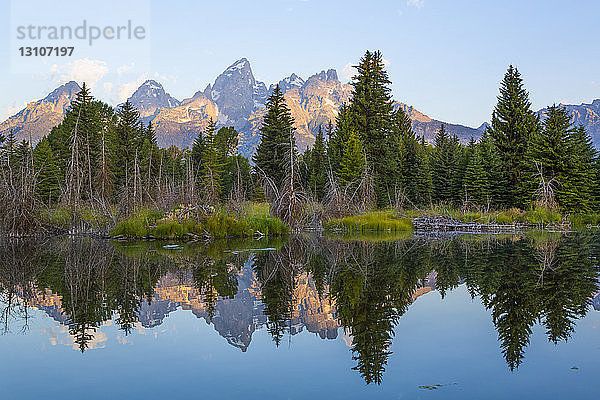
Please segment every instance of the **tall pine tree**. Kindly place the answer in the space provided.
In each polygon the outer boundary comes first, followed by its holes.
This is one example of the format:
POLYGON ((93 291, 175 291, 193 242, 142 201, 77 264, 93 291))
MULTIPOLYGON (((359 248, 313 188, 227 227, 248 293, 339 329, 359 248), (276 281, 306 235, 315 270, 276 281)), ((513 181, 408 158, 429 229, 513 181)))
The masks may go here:
POLYGON ((527 187, 527 165, 525 156, 531 139, 539 130, 539 117, 532 111, 528 93, 525 89, 521 75, 517 69, 511 65, 508 69, 500 86, 500 94, 492 116, 490 134, 498 151, 501 163, 501 170, 504 176, 505 180, 501 195, 503 205, 508 206, 525 207, 530 203, 531 194, 527 187))
POLYGON ((267 111, 261 129, 261 141, 253 158, 254 163, 277 185, 281 185, 285 176, 289 169, 290 151, 295 153, 294 122, 290 110, 285 103, 285 99, 278 84, 266 103, 267 111))

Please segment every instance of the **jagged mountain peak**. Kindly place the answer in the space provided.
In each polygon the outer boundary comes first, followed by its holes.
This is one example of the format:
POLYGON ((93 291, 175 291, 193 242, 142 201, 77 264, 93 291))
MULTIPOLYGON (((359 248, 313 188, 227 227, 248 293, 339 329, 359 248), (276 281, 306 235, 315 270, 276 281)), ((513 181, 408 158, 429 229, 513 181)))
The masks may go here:
POLYGON ((149 79, 140 85, 128 100, 133 105, 137 108, 142 118, 152 115, 160 108, 167 108, 167 109, 179 106, 181 102, 173 97, 165 91, 163 86, 159 82, 149 79))
POLYGON ((242 70, 250 69, 250 62, 245 58, 241 58, 228 67, 225 72, 235 71, 242 70))
POLYGON ((74 81, 70 81, 56 88, 43 99, 41 100, 44 102, 49 102, 54 103, 64 95, 70 98, 74 97, 81 89, 80 85, 74 81))
MULTIPOLYGON (((294 73, 291 74, 291 75, 281 80, 277 84, 284 95, 288 91, 296 87, 300 88, 304 86, 305 82, 301 77, 294 73)), ((268 91, 269 95, 273 92, 276 86, 275 84, 271 84, 268 91)))
POLYGON ((313 75, 307 79, 307 82, 313 80, 317 80, 315 79, 326 81, 339 81, 337 73, 338 72, 334 69, 328 69, 327 71, 323 70, 319 73, 313 75))
MULTIPOLYGON (((266 101, 267 95, 266 85, 262 82, 257 81, 254 76, 249 61, 245 58, 241 58, 228 67, 217 77, 212 85, 208 85, 202 94, 217 105, 219 113, 217 120, 220 124, 233 126, 238 130, 246 127, 248 119, 252 112, 263 107, 266 101)), ((199 96, 200 92, 197 92, 194 97, 199 96)))

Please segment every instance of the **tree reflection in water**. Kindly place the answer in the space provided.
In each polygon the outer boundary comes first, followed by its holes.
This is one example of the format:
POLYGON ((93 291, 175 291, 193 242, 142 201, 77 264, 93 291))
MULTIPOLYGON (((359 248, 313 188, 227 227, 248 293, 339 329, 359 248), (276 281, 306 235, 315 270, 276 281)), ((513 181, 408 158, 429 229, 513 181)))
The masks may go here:
MULTIPOLYGON (((391 241, 345 240, 304 235, 274 242, 220 241, 205 245, 188 245, 176 250, 165 250, 160 243, 117 244, 88 238, 78 239, 65 238, 39 242, 5 240, 0 245, 0 289, 3 332, 27 329, 28 307, 43 303, 49 293, 60 297, 60 322, 66 324, 77 348, 84 353, 101 324, 113 318, 127 336, 139 321, 141 309, 155 302, 159 281, 169 274, 182 284, 191 281, 190 290, 195 290, 209 321, 213 320, 219 302, 232 301, 240 293, 239 280, 248 265, 252 274, 253 293, 261 302, 268 332, 278 347, 286 334, 296 334, 292 322, 298 320, 298 308, 306 302, 299 290, 299 281, 308 277, 315 289, 318 304, 330 306, 338 323, 352 339, 351 349, 355 367, 367 383, 381 383, 398 321, 417 297, 430 289, 437 289, 443 297, 460 284, 464 284, 472 297, 479 297, 491 314, 503 355, 511 371, 521 364, 535 323, 543 324, 549 340, 555 343, 568 340, 574 332, 576 320, 586 315, 591 298, 597 291, 598 269, 593 263, 598 251, 598 238, 590 234, 547 234, 537 233, 517 236, 466 236, 441 239, 408 239, 391 241), (251 248, 277 248, 269 251, 258 251, 251 248)), ((221 319, 240 317, 221 315, 221 319)))

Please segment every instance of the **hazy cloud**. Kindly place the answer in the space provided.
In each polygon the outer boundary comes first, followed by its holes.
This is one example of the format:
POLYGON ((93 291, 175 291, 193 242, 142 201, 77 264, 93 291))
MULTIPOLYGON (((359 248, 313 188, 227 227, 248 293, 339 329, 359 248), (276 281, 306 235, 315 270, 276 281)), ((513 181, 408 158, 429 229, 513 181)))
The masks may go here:
POLYGON ((125 102, 135 91, 142 83, 148 79, 148 74, 141 74, 136 80, 122 84, 117 90, 117 99, 119 103, 125 102))
POLYGON ((126 64, 122 65, 117 68, 117 73, 119 76, 134 69, 135 63, 133 62, 129 63, 131 64, 126 64))
POLYGON ((105 82, 104 84, 103 82, 103 87, 106 93, 109 95, 112 93, 113 86, 114 86, 112 82, 105 82))
POLYGON ((63 83, 73 80, 80 84, 84 81, 92 90, 96 85, 109 71, 109 69, 106 62, 84 58, 58 66, 57 64, 52 65, 51 70, 50 78, 62 84, 63 83))
POLYGON ((26 103, 20 106, 15 103, 12 104, 5 108, 0 116, 0 121, 3 121, 19 112, 20 111, 26 106, 26 103))
POLYGON ((407 0, 407 6, 412 7, 418 8, 422 8, 424 5, 425 0, 407 0))
POLYGON ((341 75, 340 73, 343 82, 347 82, 351 80, 351 78, 355 75, 356 71, 354 67, 354 63, 348 63, 342 68, 341 75))

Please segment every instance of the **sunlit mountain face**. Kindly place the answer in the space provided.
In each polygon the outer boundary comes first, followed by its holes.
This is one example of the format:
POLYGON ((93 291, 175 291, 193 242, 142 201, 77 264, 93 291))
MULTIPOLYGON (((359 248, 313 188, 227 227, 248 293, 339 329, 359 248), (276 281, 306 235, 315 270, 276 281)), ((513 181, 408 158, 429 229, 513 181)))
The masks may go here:
POLYGON ((181 312, 193 317, 204 327, 207 323, 221 337, 222 346, 232 346, 245 353, 253 348, 253 336, 260 332, 268 334, 275 349, 288 347, 294 338, 312 334, 325 341, 343 341, 357 371, 367 383, 382 383, 388 365, 397 362, 392 350, 395 338, 407 325, 402 321, 413 307, 428 296, 439 296, 441 305, 455 291, 464 292, 470 302, 480 303, 496 332, 498 341, 497 352, 501 354, 508 370, 515 370, 525 361, 533 330, 541 327, 547 340, 554 343, 564 343, 575 334, 577 322, 599 305, 597 266, 598 238, 587 234, 512 236, 465 236, 431 239, 373 240, 365 237, 352 240, 303 235, 286 239, 218 241, 209 244, 172 245, 156 242, 112 242, 87 238, 65 238, 39 242, 3 240, 0 244, 0 284, 3 333, 27 332, 33 315, 42 312, 56 322, 42 331, 52 347, 66 345, 88 355, 88 350, 103 351, 143 334, 169 335, 161 330, 171 316, 181 312), (111 340, 107 332, 118 329, 117 340, 111 340))

